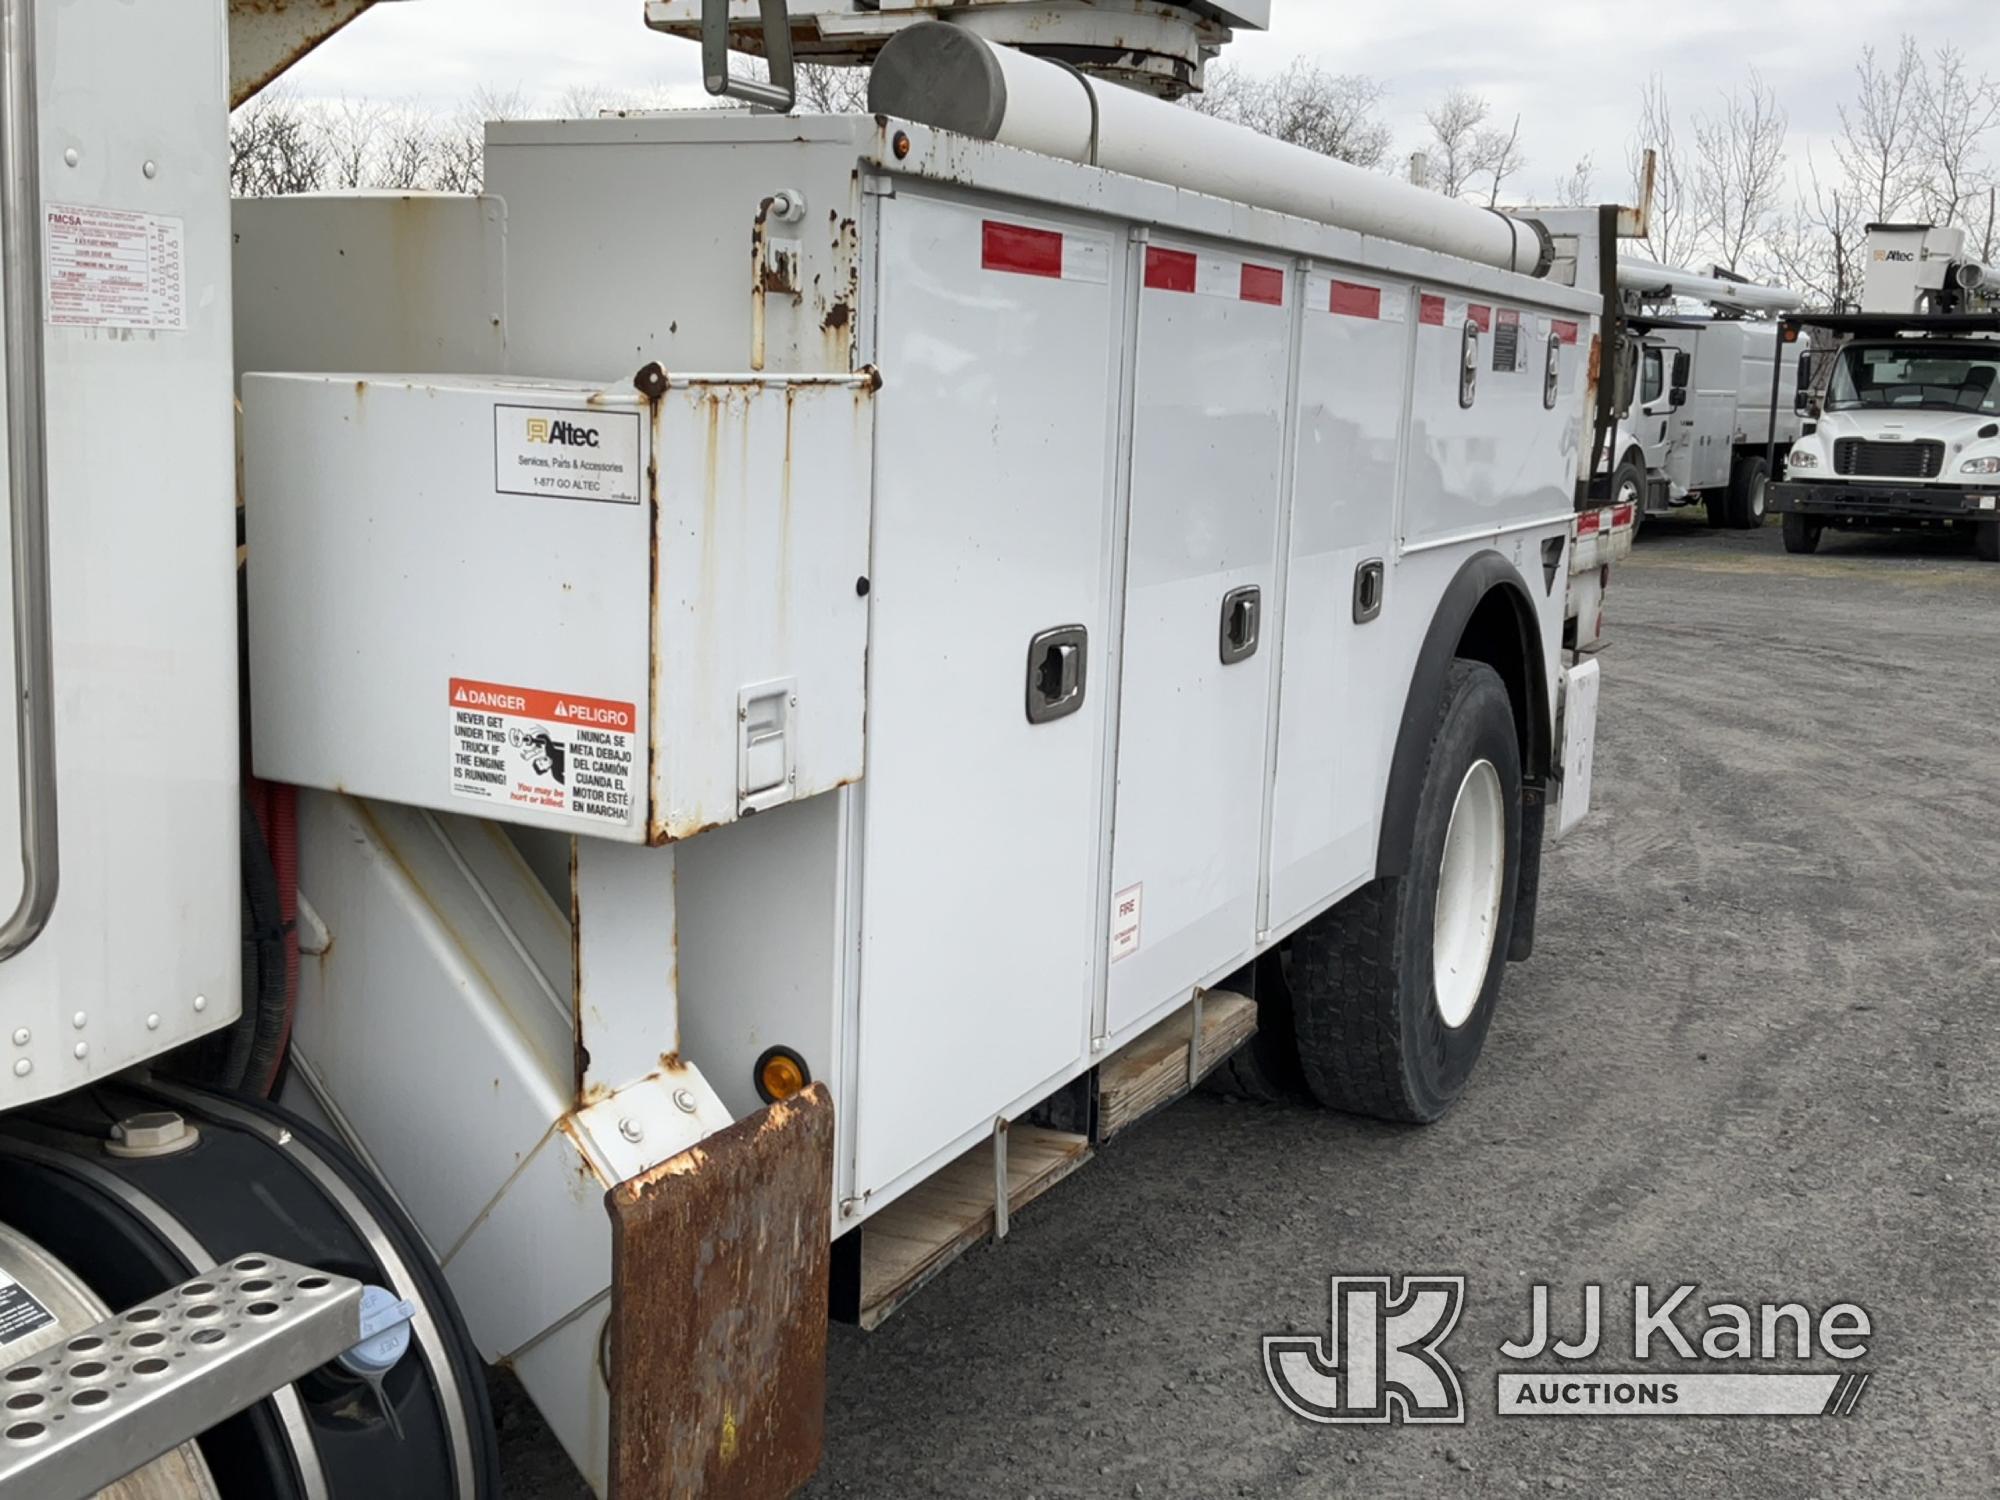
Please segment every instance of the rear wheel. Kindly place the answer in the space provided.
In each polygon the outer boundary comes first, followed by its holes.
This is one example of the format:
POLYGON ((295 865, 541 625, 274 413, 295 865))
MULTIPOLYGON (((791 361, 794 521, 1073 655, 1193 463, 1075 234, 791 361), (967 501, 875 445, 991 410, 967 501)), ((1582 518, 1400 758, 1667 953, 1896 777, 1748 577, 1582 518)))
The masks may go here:
POLYGON ((1304 1081, 1319 1103, 1349 1112, 1406 1122, 1434 1122, 1456 1103, 1479 1056, 1500 991, 1519 878, 1521 831, 1521 765, 1511 702, 1498 674, 1483 664, 1460 660, 1451 667, 1430 745, 1406 873, 1377 880, 1299 933, 1293 943, 1290 976, 1293 1022, 1304 1081))
POLYGON ((1811 554, 1817 550, 1823 529, 1821 523, 1815 522, 1800 514, 1787 512, 1782 519, 1783 543, 1787 554, 1811 554))
POLYGON ((1988 562, 2000 562, 2000 519, 1979 522, 1975 524, 1975 553, 1980 560, 1988 562))
POLYGON ((1635 506, 1634 521, 1635 536, 1643 526, 1645 519, 1645 473, 1636 456, 1628 456, 1615 470, 1610 488, 1610 499, 1613 506, 1631 505, 1635 506))
POLYGON ((1727 503, 1728 524, 1737 529, 1757 529, 1764 525, 1767 514, 1769 466, 1765 456, 1753 455, 1738 459, 1733 468, 1727 503))

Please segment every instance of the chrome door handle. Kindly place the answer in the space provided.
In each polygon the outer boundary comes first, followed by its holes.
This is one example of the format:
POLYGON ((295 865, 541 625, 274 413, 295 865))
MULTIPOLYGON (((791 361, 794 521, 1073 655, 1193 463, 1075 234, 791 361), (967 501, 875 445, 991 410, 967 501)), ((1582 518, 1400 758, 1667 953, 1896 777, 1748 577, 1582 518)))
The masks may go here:
POLYGON ((1027 660, 1027 717, 1030 724, 1046 724, 1076 713, 1084 703, 1087 687, 1088 634, 1085 626, 1064 626, 1038 633, 1030 642, 1027 660))
POLYGON ((1219 641, 1220 660, 1225 665, 1237 664, 1255 655, 1259 645, 1261 629, 1261 589, 1255 585, 1231 590, 1222 601, 1219 641))

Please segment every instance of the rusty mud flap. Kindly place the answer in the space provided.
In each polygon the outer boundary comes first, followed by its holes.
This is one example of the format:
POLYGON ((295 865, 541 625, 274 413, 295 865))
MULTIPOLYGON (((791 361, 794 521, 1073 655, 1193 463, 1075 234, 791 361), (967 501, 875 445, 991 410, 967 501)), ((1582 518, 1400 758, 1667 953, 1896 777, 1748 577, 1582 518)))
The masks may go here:
POLYGON ((834 1166, 834 1110, 824 1085, 815 1085, 795 1099, 763 1110, 606 1194, 614 1229, 610 1354, 610 1500, 682 1500, 789 1496, 819 1464, 824 1422, 830 1211, 834 1166))

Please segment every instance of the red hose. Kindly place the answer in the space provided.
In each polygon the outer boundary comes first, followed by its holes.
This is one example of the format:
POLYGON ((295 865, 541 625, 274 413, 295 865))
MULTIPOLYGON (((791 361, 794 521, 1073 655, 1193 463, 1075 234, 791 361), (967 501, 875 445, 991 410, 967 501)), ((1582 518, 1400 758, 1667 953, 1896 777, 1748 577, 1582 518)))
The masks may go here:
POLYGON ((264 785, 268 811, 264 823, 277 880, 280 911, 284 929, 285 1011, 283 1027, 268 1076, 259 1082, 260 1092, 268 1098, 274 1091, 283 1065, 296 1014, 299 995, 300 955, 297 927, 299 855, 296 788, 291 785, 272 783, 264 785))

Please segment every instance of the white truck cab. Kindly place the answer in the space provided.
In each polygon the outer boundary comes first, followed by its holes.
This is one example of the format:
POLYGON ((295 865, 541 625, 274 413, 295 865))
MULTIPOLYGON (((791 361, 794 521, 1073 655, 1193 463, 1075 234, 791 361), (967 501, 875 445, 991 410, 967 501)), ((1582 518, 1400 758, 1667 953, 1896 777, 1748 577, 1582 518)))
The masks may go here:
POLYGON ((1870 284, 1861 313, 1816 315, 1810 322, 1841 339, 1815 377, 1803 381, 1797 405, 1809 418, 1786 452, 1786 482, 1773 490, 1773 506, 1784 515, 1786 550, 1806 554, 1816 549, 1825 528, 1969 530, 1981 559, 2000 562, 2000 309, 1988 305, 1993 272, 1966 259, 1962 228, 1871 226, 1870 284))

